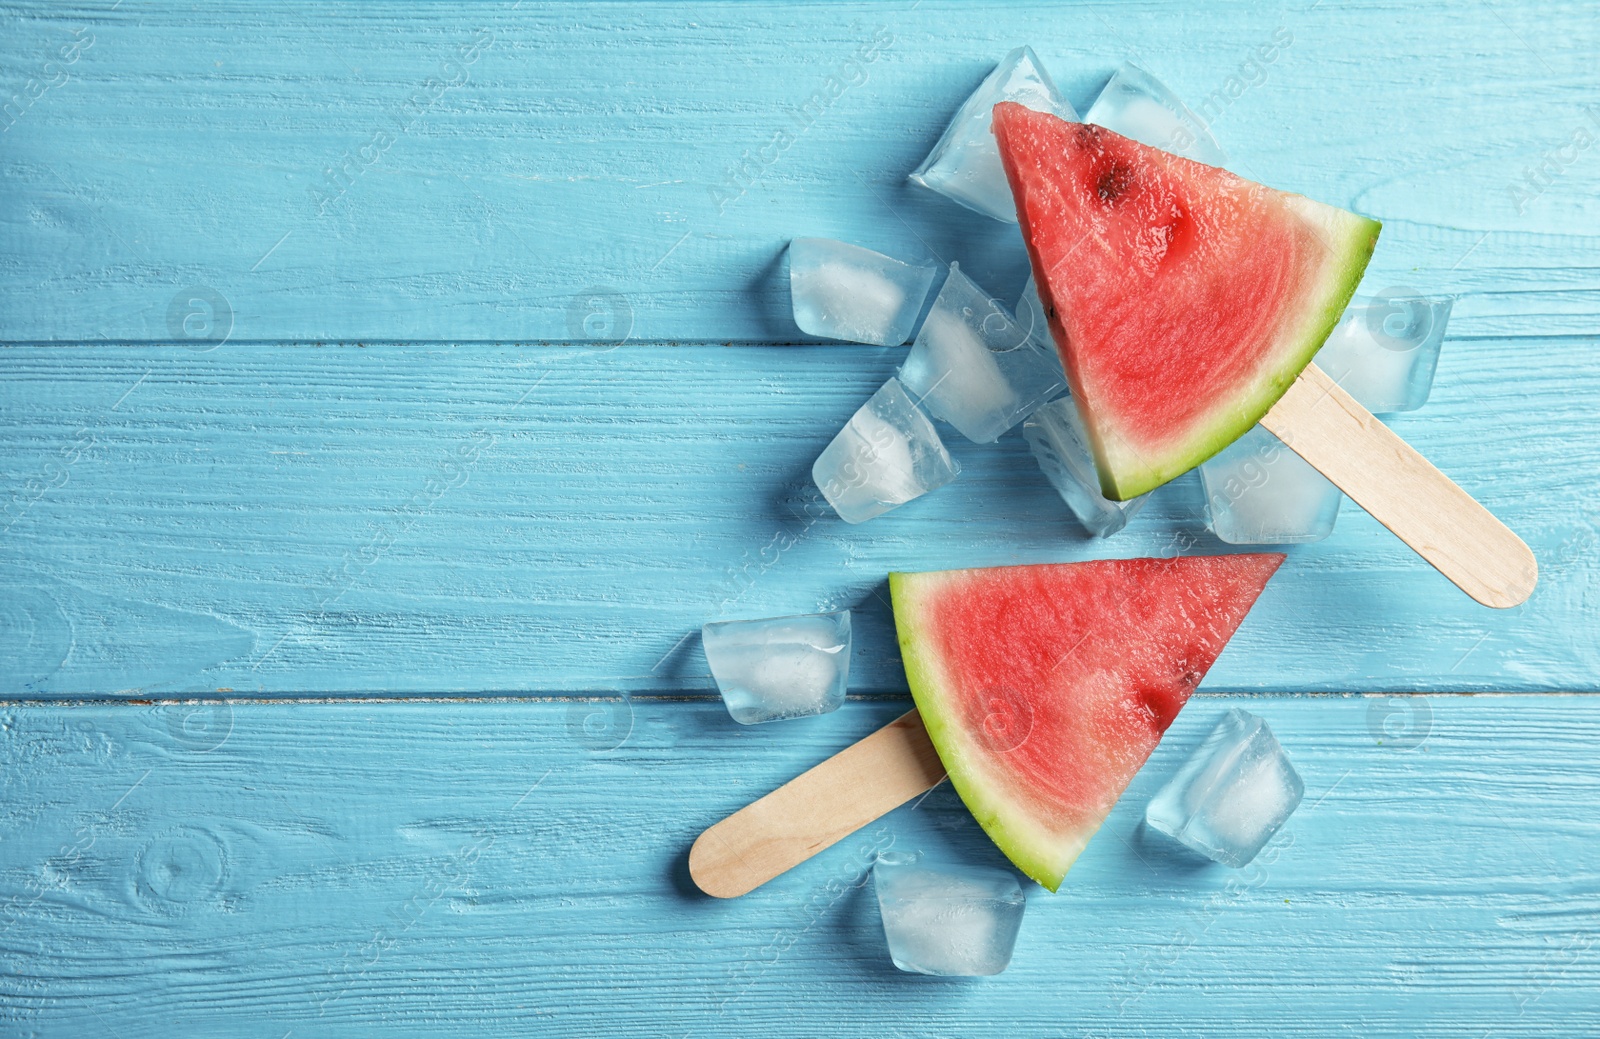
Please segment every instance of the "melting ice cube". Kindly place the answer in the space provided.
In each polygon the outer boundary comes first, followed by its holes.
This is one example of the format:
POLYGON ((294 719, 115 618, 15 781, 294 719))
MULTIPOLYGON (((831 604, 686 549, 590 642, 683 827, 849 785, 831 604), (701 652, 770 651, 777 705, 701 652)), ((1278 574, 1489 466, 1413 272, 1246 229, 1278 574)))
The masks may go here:
POLYGON ((999 157, 997 143, 991 131, 991 112, 999 101, 1016 101, 1026 107, 1076 121, 1076 113, 1061 96, 1030 47, 1024 47, 1011 51, 968 98, 923 163, 910 176, 911 181, 945 195, 975 211, 1008 223, 1017 223, 1012 194, 999 157))
POLYGON ((801 330, 813 336, 877 345, 898 345, 906 341, 938 272, 938 267, 910 264, 861 247, 827 239, 801 238, 792 240, 787 250, 794 319, 801 330))
POLYGON ((1250 862, 1300 803, 1305 787, 1267 725, 1261 718, 1233 708, 1146 808, 1146 824, 1214 860, 1233 867, 1242 867, 1250 862))
POLYGON ((1315 363, 1370 411, 1379 414, 1413 410, 1424 405, 1430 392, 1440 348, 1455 297, 1383 294, 1376 296, 1356 296, 1315 359, 1315 363))
POLYGON ((902 863, 881 860, 873 867, 873 878, 891 958, 901 971, 944 976, 986 976, 1003 972, 1009 964, 1027 901, 1015 875, 1003 869, 938 864, 902 863))
POLYGON ((824 496, 845 522, 861 523, 950 482, 960 472, 928 418, 895 379, 890 379, 862 406, 813 464, 812 477, 824 496))
POLYGON ((1257 425, 1220 453, 1202 464, 1200 470, 1210 527, 1219 539, 1231 544, 1286 544, 1315 542, 1326 538, 1334 528, 1342 496, 1338 488, 1264 427, 1257 425))
POLYGON ((1225 166, 1228 157, 1210 135, 1205 124, 1166 86, 1145 70, 1130 62, 1122 65, 1112 77, 1085 116, 1084 122, 1098 125, 1149 146, 1159 148, 1213 166, 1225 166))
POLYGON ((990 443, 1048 400, 1067 389, 1057 352, 1030 336, 1005 308, 985 293, 954 264, 899 373, 899 379, 938 418, 951 423, 969 440, 990 443))
POLYGON ((1032 414, 1023 425, 1023 433, 1041 469, 1063 500, 1090 534, 1104 538, 1119 531, 1143 506, 1149 495, 1142 495, 1126 502, 1111 501, 1103 496, 1080 417, 1071 397, 1063 397, 1044 405, 1032 414))
POLYGON ((1031 272, 1014 309, 1015 318, 1022 330, 1055 355, 1058 367, 1060 360, 1037 287, 1034 276, 1031 272))
POLYGON ((702 627, 703 649, 726 706, 735 721, 748 725, 828 713, 838 708, 845 700, 851 647, 850 611, 743 621, 713 622, 702 627))

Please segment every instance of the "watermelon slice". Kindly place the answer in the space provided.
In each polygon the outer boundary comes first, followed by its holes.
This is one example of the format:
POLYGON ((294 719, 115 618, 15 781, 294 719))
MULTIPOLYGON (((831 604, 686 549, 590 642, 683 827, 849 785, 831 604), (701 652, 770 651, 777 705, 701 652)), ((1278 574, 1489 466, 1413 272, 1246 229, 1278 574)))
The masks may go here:
POLYGON ((1150 147, 1094 125, 1073 123, 1008 102, 994 108, 993 125, 1046 314, 1093 447, 1103 491, 1112 500, 1129 500, 1198 465, 1253 427, 1297 378, 1335 326, 1371 257, 1381 226, 1377 221, 1241 179, 1233 174, 1150 147))
POLYGON ((1285 557, 1279 553, 1117 560, 915 573, 892 573, 889 579, 903 662, 916 704, 953 785, 984 829, 1023 872, 1054 892, 1285 557))

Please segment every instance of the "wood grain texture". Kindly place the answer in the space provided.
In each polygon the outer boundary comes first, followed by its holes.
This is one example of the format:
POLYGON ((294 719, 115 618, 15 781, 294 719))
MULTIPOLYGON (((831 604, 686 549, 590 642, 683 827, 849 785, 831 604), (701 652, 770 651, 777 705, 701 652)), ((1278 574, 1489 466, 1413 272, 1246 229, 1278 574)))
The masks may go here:
MULTIPOLYGON (((691 635, 705 620, 850 605, 857 613, 853 692, 904 690, 882 583, 888 570, 1224 549, 1203 532, 1194 482, 1169 486, 1114 543, 1086 542, 1017 440, 953 447, 966 471, 950 488, 857 529, 818 511, 805 472, 830 435, 899 362, 902 351, 803 344, 789 317, 779 253, 794 234, 841 237, 912 259, 951 259, 1007 300, 1026 276, 1016 234, 903 182, 998 55, 1030 42, 1080 108, 1124 59, 1137 59, 1196 105, 1220 97, 1211 128, 1246 174, 1386 221, 1365 288, 1460 292, 1431 403, 1393 426, 1528 540, 1543 572, 1529 603, 1501 614, 1471 604, 1356 508, 1326 543, 1298 548, 1208 679, 1211 691, 1592 690, 1600 686, 1600 415, 1596 415, 1600 151, 1573 143, 1594 121, 1600 27, 1589 4, 1335 2, 1243 8, 1188 3, 516 4, 0 2, 0 695, 68 698, 232 691, 257 696, 704 690, 711 684, 691 635), (851 81, 772 163, 759 153, 831 76, 851 81), (1294 40, 1268 67, 1246 63, 1282 27, 1294 40)), ((979 985, 905 977, 887 965, 864 869, 875 849, 921 847, 993 863, 997 854, 946 786, 735 903, 700 896, 684 861, 696 833, 904 711, 905 701, 859 703, 811 722, 741 730, 714 702, 625 697, 591 701, 3 705, 0 714, 0 1032, 38 1037, 623 1035, 1522 1035, 1595 1033, 1599 699, 1588 697, 1281 698, 1194 699, 1058 896, 1033 898, 1014 966, 979 985), (1306 779, 1309 797, 1260 869, 1235 874, 1174 859, 1135 825, 1144 802, 1229 701, 1266 714, 1306 779)))
POLYGON ((238 339, 471 341, 580 338, 597 290, 624 297, 633 334, 646 339, 769 340, 795 337, 773 269, 785 242, 797 233, 846 238, 909 258, 955 258, 989 290, 1014 298, 1025 274, 1017 233, 903 183, 957 106, 1001 53, 1031 42, 1073 103, 1085 108, 1118 63, 1136 58, 1198 108, 1210 98, 1213 131, 1248 176, 1386 221, 1368 284, 1464 293, 1453 320, 1462 336, 1590 335, 1600 310, 1594 263, 1600 160, 1572 138, 1594 124, 1600 25, 1582 0, 1526 6, 1378 1, 1218 8, 1155 3, 1006 3, 975 10, 955 0, 782 6, 741 4, 283 3, 269 18, 247 2, 166 3, 0 5, 0 61, 10 92, 55 82, 11 121, 0 145, 2 339, 172 339, 172 304, 192 285, 220 293, 238 339), (787 113, 829 87, 838 76, 838 93, 803 130, 787 113), (1254 56, 1282 28, 1293 41, 1265 67, 1254 56))
POLYGON ((714 900, 696 892, 684 866, 689 844, 704 826, 901 713, 902 703, 856 703, 822 718, 745 729, 713 702, 599 702, 229 704, 215 707, 97 705, 1 711, 0 1030, 15 1035, 91 1037, 444 1035, 675 1036, 1155 1035, 1302 1036, 1584 1035, 1600 1028, 1596 947, 1600 697, 1198 699, 1193 699, 1055 896, 1033 887, 1015 959, 1005 975, 967 984, 900 974, 888 962, 866 869, 876 850, 914 850, 1004 864, 946 784, 741 900, 714 900), (1267 718, 1306 782, 1306 800, 1258 862, 1242 872, 1190 861, 1138 826, 1143 804, 1230 704, 1267 718))
MULTIPOLYGON (((1193 476, 1163 490, 1121 535, 1089 541, 1048 486, 1017 433, 991 446, 950 439, 964 474, 942 491, 857 528, 836 519, 809 481, 809 466, 834 432, 902 359, 903 348, 627 345, 619 349, 475 345, 270 346, 230 343, 207 353, 172 347, 0 347, 0 485, 11 490, 12 522, 0 539, 0 565, 14 594, 0 611, 0 672, 11 695, 213 693, 221 687, 241 694, 548 692, 713 689, 695 633, 705 621, 849 607, 856 611, 855 692, 905 691, 884 583, 890 570, 1231 550, 1204 531, 1201 494, 1193 476)), ((1394 428, 1529 541, 1541 563, 1541 584, 1525 606, 1501 613, 1475 605, 1358 509, 1347 505, 1330 540, 1297 548, 1207 679, 1208 690, 1591 690, 1600 685, 1600 415, 1587 402, 1600 391, 1588 341, 1448 340, 1429 407, 1394 420, 1394 428)))
POLYGON ((1295 450, 1353 500, 1478 603, 1504 610, 1524 603, 1537 585, 1538 565, 1530 549, 1509 528, 1394 433, 1318 367, 1312 363, 1260 422, 1295 450))
POLYGON ((923 794, 947 776, 918 712, 914 709, 708 828, 695 841, 687 858, 691 876, 701 890, 721 899, 742 896, 923 794))

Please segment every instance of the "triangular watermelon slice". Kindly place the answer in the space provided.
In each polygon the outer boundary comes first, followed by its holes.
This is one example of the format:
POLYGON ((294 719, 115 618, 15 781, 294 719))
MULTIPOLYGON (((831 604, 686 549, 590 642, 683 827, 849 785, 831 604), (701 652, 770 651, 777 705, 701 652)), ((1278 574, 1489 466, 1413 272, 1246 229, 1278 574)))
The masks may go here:
POLYGON ((1114 500, 1129 500, 1192 468, 1249 430, 1288 389, 1332 331, 1361 278, 1381 230, 1378 222, 1138 143, 1098 126, 1074 123, 1006 101, 995 107, 992 121, 1044 307, 1094 451, 1103 491, 1114 500))
POLYGON ((903 662, 917 707, 953 785, 984 829, 1021 870, 1053 892, 1225 645, 1282 561, 1282 554, 1114 560, 889 575, 903 662))

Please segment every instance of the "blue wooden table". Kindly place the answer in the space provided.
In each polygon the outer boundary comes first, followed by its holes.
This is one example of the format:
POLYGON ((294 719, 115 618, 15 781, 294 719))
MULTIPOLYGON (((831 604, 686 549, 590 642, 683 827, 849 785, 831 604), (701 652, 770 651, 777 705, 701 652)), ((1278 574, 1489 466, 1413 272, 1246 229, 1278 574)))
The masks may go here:
POLYGON ((1600 358, 1600 69, 1600 20, 1586 3, 1043 4, 869 3, 842 5, 143 3, 0 3, 0 905, 0 1032, 15 1036, 700 1035, 1578 1035, 1600 1028, 1600 358), (1000 861, 947 786, 745 899, 718 903, 694 892, 684 854, 699 830, 906 708, 886 598, 888 570, 1213 550, 1192 479, 1171 485, 1114 541, 1088 542, 1040 477, 1020 439, 952 446, 965 471, 951 487, 859 528, 816 510, 809 462, 905 351, 808 342, 790 321, 780 253, 792 235, 838 236, 909 259, 956 260, 993 294, 1014 298, 1025 272, 1017 235, 903 181, 996 58, 1030 42, 1081 110, 1120 61, 1133 58, 1215 114, 1212 130, 1249 176, 1383 219, 1386 230, 1365 284, 1460 294, 1431 403, 1393 425, 1530 542, 1543 574, 1532 600, 1506 613, 1478 608, 1348 502, 1333 538, 1298 548, 1057 896, 1034 890, 1013 967, 973 983, 902 976, 887 962, 866 871, 876 847, 925 848, 1000 861), (1262 859, 1241 873, 1177 858, 1138 825, 1143 803, 1228 705, 1265 715, 1307 781, 1306 801, 1262 859), (822 719, 743 730, 720 708, 694 634, 705 620, 844 607, 857 611, 851 704, 822 719))

